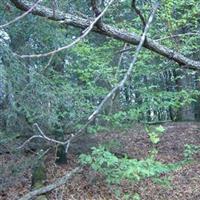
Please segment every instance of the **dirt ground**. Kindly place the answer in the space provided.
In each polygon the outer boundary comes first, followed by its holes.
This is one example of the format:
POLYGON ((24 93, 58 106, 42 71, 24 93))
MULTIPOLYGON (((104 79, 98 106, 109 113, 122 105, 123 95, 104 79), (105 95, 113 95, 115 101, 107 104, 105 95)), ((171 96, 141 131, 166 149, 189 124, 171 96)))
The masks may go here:
MULTIPOLYGON (((84 168, 84 170, 75 176, 70 182, 48 194, 47 196, 49 200, 74 200, 98 200, 103 199, 108 200, 113 199, 133 199, 134 194, 139 194, 141 200, 200 200, 200 154, 195 154, 195 162, 188 164, 183 167, 164 176, 170 178, 171 184, 167 186, 163 186, 148 179, 136 183, 124 182, 117 186, 108 186, 105 181, 105 177, 95 173, 88 168, 84 168)), ((161 138, 161 141, 155 146, 158 149, 157 160, 167 163, 177 162, 183 160, 184 145, 189 144, 200 145, 200 123, 185 122, 181 123, 169 123, 163 125, 166 131, 161 138)), ((113 153, 120 156, 127 155, 132 158, 142 159, 148 156, 152 146, 144 129, 141 125, 134 125, 134 128, 124 131, 104 133, 91 136, 88 140, 96 141, 100 144, 110 144, 114 143, 116 145, 115 149, 111 147, 113 153)), ((31 179, 30 170, 26 170, 16 182, 18 183, 5 188, 0 191, 0 199, 4 200, 13 200, 17 199, 31 190, 31 179)), ((49 154, 46 160, 47 174, 47 179, 45 184, 51 183, 57 178, 76 167, 78 165, 77 156, 72 150, 68 157, 68 163, 58 166, 54 164, 53 154, 49 154)), ((13 157, 8 154, 4 155, 0 155, 0 160, 3 166, 7 166, 9 162, 13 162, 13 157)), ((19 161, 16 157, 15 164, 19 161)), ((0 179, 0 184, 4 181, 0 179)))

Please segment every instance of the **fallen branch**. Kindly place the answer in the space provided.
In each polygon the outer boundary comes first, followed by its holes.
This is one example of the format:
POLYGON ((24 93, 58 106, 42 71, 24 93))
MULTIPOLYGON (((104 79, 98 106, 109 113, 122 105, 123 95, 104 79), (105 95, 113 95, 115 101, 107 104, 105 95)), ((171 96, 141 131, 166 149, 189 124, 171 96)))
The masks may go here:
POLYGON ((44 194, 53 190, 58 187, 63 185, 66 184, 67 181, 73 177, 76 173, 81 171, 81 169, 82 168, 78 167, 74 169, 73 170, 51 184, 38 189, 32 191, 25 195, 21 198, 18 200, 29 200, 39 195, 44 194))
POLYGON ((39 132, 39 134, 35 135, 32 136, 28 139, 20 146, 19 145, 18 149, 24 148, 23 147, 32 140, 36 138, 40 138, 48 141, 49 142, 58 144, 63 145, 67 145, 66 148, 68 151, 70 140, 64 141, 64 142, 53 139, 47 136, 46 136, 37 123, 36 123, 32 126, 35 126, 39 132))
MULTIPOLYGON (((86 28, 90 25, 93 20, 93 19, 88 17, 87 19, 74 15, 67 13, 62 12, 57 10, 55 16, 53 16, 53 12, 50 8, 43 6, 39 5, 31 12, 35 15, 47 18, 54 21, 62 22, 64 23, 59 23, 63 26, 64 25, 68 26, 68 25, 85 29, 86 28)), ((160 44, 156 41, 149 38, 146 38, 146 39, 143 46, 148 49, 161 55, 169 59, 174 61, 184 68, 188 68, 198 70, 200 70, 200 61, 196 61, 188 58, 182 54, 174 50, 160 44)), ((118 29, 112 26, 102 23, 100 27, 98 27, 94 26, 91 30, 99 33, 130 44, 137 45, 138 45, 141 39, 141 37, 135 33, 130 33, 123 30, 118 29)), ((30 1, 24 0, 10 0, 18 9, 26 11, 30 9, 31 5, 30 1)))

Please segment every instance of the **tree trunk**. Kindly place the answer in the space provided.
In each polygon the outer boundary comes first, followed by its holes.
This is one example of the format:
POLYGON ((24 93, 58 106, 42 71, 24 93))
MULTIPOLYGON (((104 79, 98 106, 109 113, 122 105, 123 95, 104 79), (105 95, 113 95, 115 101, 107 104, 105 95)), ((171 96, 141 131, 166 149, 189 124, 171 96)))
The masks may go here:
MULTIPOLYGON (((176 121, 193 121, 195 120, 194 109, 192 103, 191 104, 182 106, 182 107, 178 109, 176 116, 176 121)), ((177 91, 180 91, 185 88, 190 87, 191 87, 191 75, 188 75, 186 71, 179 70, 176 74, 175 78, 177 79, 176 82, 177 91), (177 77, 181 77, 179 78, 177 78, 177 77)))
MULTIPOLYGON (((197 102, 194 103, 194 109, 195 119, 196 121, 200 121, 200 97, 199 99, 198 97, 197 102)), ((200 90, 200 82, 199 78, 200 72, 197 72, 195 76, 195 81, 196 85, 195 85, 197 90, 200 90)))

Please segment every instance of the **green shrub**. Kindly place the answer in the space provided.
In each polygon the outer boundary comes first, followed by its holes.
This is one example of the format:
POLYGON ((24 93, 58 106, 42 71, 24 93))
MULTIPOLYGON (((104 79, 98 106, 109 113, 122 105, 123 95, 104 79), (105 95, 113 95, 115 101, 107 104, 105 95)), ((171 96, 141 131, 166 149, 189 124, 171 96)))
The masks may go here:
POLYGON ((194 159, 193 158, 192 159, 193 155, 199 152, 200 152, 200 145, 196 146, 198 145, 189 144, 186 144, 184 148, 184 157, 186 161, 194 159))
POLYGON ((156 144, 160 142, 160 138, 162 134, 163 135, 165 130, 163 126, 159 125, 161 126, 155 128, 154 130, 150 130, 150 128, 146 127, 145 128, 146 131, 149 137, 150 141, 154 144, 156 144))
POLYGON ((139 181, 145 178, 152 177, 158 177, 160 174, 169 172, 170 171, 177 168, 180 165, 176 164, 164 164, 154 159, 154 156, 150 156, 149 158, 139 160, 135 159, 128 159, 127 157, 123 158, 118 158, 113 154, 105 149, 105 148, 100 146, 99 148, 94 147, 93 146, 91 155, 88 155, 84 154, 80 155, 80 160, 81 164, 91 166, 92 169, 104 175, 105 175, 107 182, 115 184, 116 183, 120 183, 122 180, 139 181))

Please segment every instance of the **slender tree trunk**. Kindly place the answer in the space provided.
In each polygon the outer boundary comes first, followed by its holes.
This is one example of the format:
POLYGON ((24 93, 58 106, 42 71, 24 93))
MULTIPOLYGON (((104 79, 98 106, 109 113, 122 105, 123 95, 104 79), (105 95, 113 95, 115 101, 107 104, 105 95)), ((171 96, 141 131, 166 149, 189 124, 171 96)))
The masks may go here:
MULTIPOLYGON (((195 119, 196 121, 200 121, 200 97, 196 100, 198 101, 194 103, 194 109, 195 119)), ((200 76, 200 72, 197 72, 195 76, 195 81, 196 85, 195 85, 197 90, 200 90, 200 79, 199 81, 200 76)))
MULTIPOLYGON (((191 104, 182 106, 182 107, 178 109, 176 116, 176 121, 193 121, 195 120, 194 109, 192 103, 191 104)), ((189 87, 191 89, 191 76, 189 75, 187 75, 187 71, 178 70, 180 71, 178 73, 177 71, 176 77, 177 79, 176 82, 177 91, 180 91, 185 88, 189 87), (177 78, 178 77, 182 77, 181 78, 177 78)))

